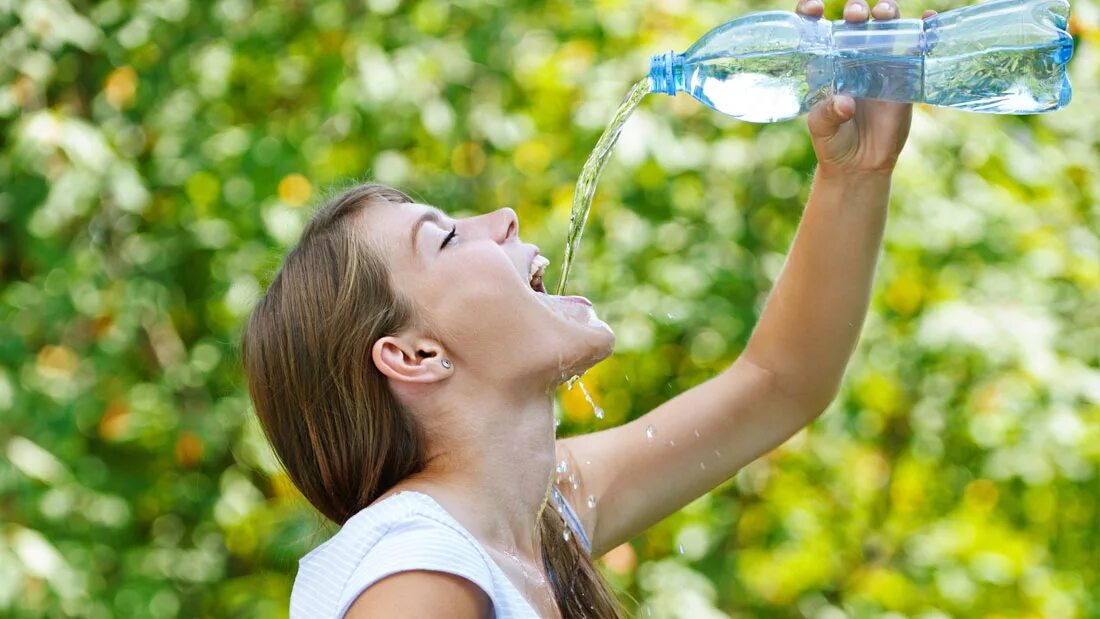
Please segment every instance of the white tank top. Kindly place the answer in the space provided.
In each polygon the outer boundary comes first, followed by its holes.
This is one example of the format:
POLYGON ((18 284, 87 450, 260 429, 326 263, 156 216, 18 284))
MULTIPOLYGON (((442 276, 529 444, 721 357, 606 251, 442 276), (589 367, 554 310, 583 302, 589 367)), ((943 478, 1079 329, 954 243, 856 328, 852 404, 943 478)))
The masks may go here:
MULTIPOLYGON (((482 545, 438 503, 428 495, 414 491, 401 491, 364 509, 348 520, 336 534, 301 559, 290 598, 290 619, 339 619, 366 588, 385 577, 402 571, 425 570, 449 573, 471 581, 484 591, 491 601, 495 619, 518 619, 537 618, 538 614, 492 559, 482 545)), ((552 485, 552 498, 583 547, 590 552, 590 544, 575 512, 552 485)))

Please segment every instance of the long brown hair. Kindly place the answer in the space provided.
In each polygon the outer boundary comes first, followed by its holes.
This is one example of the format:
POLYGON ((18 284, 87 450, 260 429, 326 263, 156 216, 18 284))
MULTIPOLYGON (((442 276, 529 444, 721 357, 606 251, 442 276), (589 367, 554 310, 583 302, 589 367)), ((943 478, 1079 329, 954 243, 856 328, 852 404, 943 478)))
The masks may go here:
MULTIPOLYGON (((242 339, 242 360, 251 398, 263 430, 294 484, 315 508, 340 526, 405 477, 421 471, 425 465, 425 437, 414 417, 405 410, 371 360, 371 347, 381 336, 397 333, 413 321, 412 305, 395 293, 385 261, 351 227, 352 216, 374 203, 412 203, 406 194, 380 184, 362 184, 343 193, 316 212, 248 320, 242 339)), ((556 509, 543 508, 537 535, 559 609, 565 619, 588 617, 600 619, 622 617, 617 598, 574 536, 565 536, 565 523, 556 509)))

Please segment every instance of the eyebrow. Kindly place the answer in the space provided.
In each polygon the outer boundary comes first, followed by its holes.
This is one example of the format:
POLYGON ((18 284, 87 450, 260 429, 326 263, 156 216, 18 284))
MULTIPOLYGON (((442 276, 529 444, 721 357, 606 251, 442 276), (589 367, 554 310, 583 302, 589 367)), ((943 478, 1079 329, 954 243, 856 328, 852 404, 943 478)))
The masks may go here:
POLYGON ((437 224, 441 224, 442 218, 441 211, 434 209, 430 209, 419 216, 412 228, 410 238, 410 243, 414 252, 417 253, 416 241, 419 231, 424 223, 431 221, 437 224))

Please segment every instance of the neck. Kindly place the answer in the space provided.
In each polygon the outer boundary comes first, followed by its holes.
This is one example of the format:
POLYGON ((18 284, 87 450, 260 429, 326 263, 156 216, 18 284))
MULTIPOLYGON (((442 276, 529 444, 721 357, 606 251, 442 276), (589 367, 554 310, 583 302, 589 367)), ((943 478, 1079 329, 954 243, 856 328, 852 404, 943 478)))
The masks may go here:
POLYGON ((540 556, 536 535, 540 513, 555 465, 555 434, 551 395, 540 389, 511 392, 496 385, 463 383, 462 378, 455 375, 433 401, 420 406, 422 420, 430 420, 426 427, 429 445, 428 463, 423 472, 415 477, 486 546, 533 560, 540 556))

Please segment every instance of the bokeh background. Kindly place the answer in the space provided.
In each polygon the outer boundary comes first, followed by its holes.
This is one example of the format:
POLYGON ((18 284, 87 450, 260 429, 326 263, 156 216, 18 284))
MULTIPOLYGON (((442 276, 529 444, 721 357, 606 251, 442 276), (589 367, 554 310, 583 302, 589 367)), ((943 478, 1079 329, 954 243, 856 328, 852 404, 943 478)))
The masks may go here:
MULTIPOLYGON (((382 180, 460 216, 512 205, 520 215, 523 233, 555 261, 547 280, 556 280, 574 180, 604 124, 654 52, 685 48, 714 25, 753 10, 793 9, 785 3, 699 0, 493 1, 398 0, 262 2, 6 0, 0 11, 0 617, 283 617, 298 557, 332 533, 280 473, 252 417, 240 370, 238 340, 243 320, 319 200, 355 180, 382 180)), ((1100 60, 1100 7, 1095 0, 1073 0, 1073 103, 1063 111, 1042 116, 999 117, 919 107, 897 174, 870 315, 838 398, 820 420, 722 486, 600 561, 633 613, 656 617, 889 617, 1100 617, 1100 60)), ((584 379, 606 416, 598 421, 578 390, 561 392, 562 435, 608 427, 635 417, 726 367, 744 346, 800 219, 815 162, 803 120, 760 126, 733 121, 687 98, 652 95, 629 122, 599 189, 571 288, 591 298, 619 336, 616 354, 584 379)), ((902 8, 909 16, 962 3, 932 0, 902 8)))

